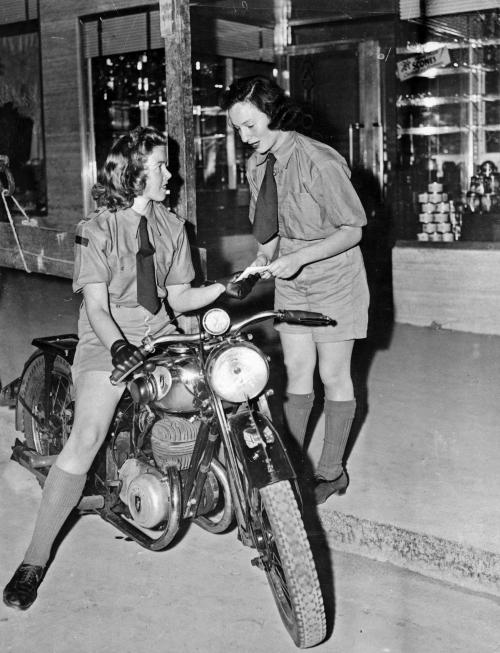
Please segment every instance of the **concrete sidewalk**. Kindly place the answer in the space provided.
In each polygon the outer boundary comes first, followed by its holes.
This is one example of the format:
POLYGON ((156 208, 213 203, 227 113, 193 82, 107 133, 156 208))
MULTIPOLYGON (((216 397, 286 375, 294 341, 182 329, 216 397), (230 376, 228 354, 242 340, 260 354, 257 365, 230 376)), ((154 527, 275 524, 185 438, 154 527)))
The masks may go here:
MULTIPOLYGON (((367 411, 351 449, 348 464, 351 483, 345 496, 332 498, 318 511, 333 546, 401 564, 408 568, 469 587, 500 595, 500 485, 497 472, 500 468, 499 403, 500 337, 430 329, 397 324, 388 349, 376 352, 367 377, 367 411)), ((318 457, 321 447, 322 428, 320 423, 309 446, 313 459, 318 457)))

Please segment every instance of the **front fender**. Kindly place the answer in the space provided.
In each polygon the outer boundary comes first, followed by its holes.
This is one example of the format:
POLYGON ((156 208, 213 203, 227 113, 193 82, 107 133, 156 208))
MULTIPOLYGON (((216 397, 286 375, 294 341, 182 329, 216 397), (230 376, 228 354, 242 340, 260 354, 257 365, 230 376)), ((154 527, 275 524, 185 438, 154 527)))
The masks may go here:
POLYGON ((243 464, 246 474, 251 486, 258 489, 278 481, 295 479, 296 475, 284 445, 279 434, 268 417, 257 411, 248 410, 231 416, 228 420, 230 436, 237 452, 239 461, 243 464))

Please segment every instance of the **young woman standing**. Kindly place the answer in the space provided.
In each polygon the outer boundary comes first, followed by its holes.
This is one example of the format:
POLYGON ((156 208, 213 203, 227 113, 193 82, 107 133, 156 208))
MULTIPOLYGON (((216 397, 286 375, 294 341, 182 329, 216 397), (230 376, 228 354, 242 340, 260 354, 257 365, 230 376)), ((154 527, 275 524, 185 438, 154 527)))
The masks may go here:
POLYGON ((221 107, 227 110, 230 120, 243 141, 254 149, 247 166, 247 177, 251 194, 249 216, 259 243, 257 256, 250 266, 267 266, 266 274, 275 277, 275 309, 301 309, 325 313, 337 321, 337 327, 312 327, 282 324, 275 326, 279 332, 287 374, 287 388, 284 409, 289 428, 299 445, 303 446, 308 421, 314 400, 313 377, 317 363, 324 388, 325 433, 322 453, 316 470, 315 487, 316 502, 323 503, 330 495, 344 492, 348 484, 348 477, 343 465, 343 457, 356 407, 350 368, 354 340, 366 337, 368 315, 369 295, 362 255, 358 245, 366 219, 361 203, 350 181, 350 172, 344 159, 334 149, 294 130, 301 113, 281 88, 271 79, 258 76, 235 80, 222 97, 221 107))

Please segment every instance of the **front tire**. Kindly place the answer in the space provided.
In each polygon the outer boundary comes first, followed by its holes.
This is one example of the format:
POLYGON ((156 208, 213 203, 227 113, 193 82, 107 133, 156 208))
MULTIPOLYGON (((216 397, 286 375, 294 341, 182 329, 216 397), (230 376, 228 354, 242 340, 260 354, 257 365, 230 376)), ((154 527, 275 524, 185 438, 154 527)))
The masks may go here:
POLYGON ((315 565, 298 506, 289 481, 281 481, 260 489, 260 506, 258 520, 260 524, 257 547, 283 623, 296 645, 301 648, 313 647, 323 641, 326 635, 326 620, 323 601, 315 565))

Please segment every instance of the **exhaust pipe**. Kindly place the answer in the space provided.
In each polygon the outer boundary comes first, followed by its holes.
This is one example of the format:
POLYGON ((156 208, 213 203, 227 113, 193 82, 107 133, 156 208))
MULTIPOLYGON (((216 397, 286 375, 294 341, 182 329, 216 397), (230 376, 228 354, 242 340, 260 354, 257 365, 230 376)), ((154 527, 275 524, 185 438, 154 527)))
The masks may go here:
POLYGON ((14 446, 12 448, 12 452, 11 459, 26 467, 36 469, 49 467, 54 463, 57 458, 57 455, 42 455, 35 451, 27 447, 27 445, 16 438, 14 446))

